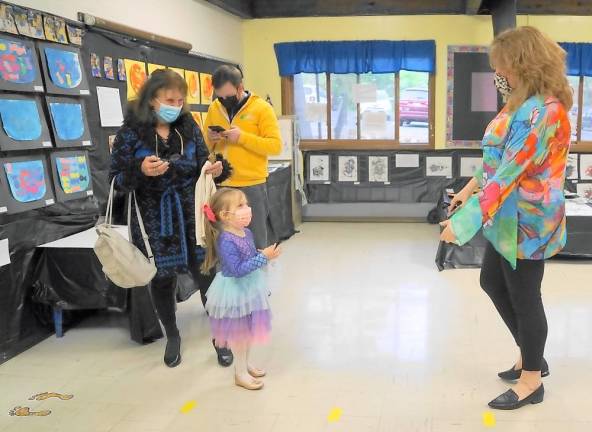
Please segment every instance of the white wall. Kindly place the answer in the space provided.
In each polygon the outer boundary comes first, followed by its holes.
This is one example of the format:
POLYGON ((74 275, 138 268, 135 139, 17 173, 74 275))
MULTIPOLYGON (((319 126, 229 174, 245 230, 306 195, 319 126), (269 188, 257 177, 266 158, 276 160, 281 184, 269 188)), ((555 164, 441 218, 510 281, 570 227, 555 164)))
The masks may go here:
POLYGON ((77 12, 83 12, 160 35, 174 38, 191 43, 195 51, 239 63, 243 63, 242 24, 241 19, 201 0, 11 0, 16 4, 37 9, 77 21, 77 12))

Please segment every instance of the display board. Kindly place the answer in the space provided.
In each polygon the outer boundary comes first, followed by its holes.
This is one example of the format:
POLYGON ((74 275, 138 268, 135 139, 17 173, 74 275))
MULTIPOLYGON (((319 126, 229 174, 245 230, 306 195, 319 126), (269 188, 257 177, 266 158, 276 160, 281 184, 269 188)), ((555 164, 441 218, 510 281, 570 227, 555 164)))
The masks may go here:
POLYGON ((71 147, 92 146, 91 136, 86 117, 85 101, 81 99, 62 97, 47 96, 46 100, 53 131, 53 141, 57 147, 71 147))
POLYGON ((2 127, 0 131, 0 151, 18 151, 52 147, 49 131, 46 122, 41 100, 39 96, 32 94, 1 93, 0 96, 0 120, 2 127))
POLYGON ((90 164, 88 156, 85 151, 56 151, 51 153, 51 163, 55 193, 58 201, 67 201, 75 199, 85 198, 93 195, 91 172, 90 164))

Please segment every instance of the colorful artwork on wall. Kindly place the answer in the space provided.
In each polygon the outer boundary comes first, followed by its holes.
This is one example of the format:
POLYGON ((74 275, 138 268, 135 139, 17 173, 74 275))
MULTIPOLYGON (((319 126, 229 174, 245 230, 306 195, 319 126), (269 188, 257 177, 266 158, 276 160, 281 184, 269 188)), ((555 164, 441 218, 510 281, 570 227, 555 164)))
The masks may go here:
POLYGON ((115 78, 114 76, 113 61, 112 57, 105 56, 104 59, 104 68, 105 78, 110 80, 114 80, 115 78))
POLYGON ((68 40, 69 38, 70 43, 80 46, 82 45, 82 40, 84 32, 83 28, 77 27, 68 24, 66 25, 68 36, 68 40))
POLYGON ((100 78, 101 76, 101 66, 100 57, 95 53, 91 53, 90 55, 91 71, 91 75, 96 78, 100 78))
POLYGON ((152 75, 153 72, 160 69, 166 69, 166 66, 158 64, 148 63, 147 66, 148 76, 152 75))
POLYGON ((57 147, 87 146, 91 146, 90 133, 88 127, 83 101, 74 98, 58 97, 51 97, 46 97, 49 112, 54 133, 54 141, 57 147))
POLYGON ((187 100, 187 104, 200 104, 201 98, 200 100, 201 95, 200 86, 199 73, 194 71, 186 70, 185 73, 185 79, 188 87, 187 100))
POLYGON ((39 97, 14 94, 2 94, 0 97, 0 120, 2 127, 0 130, 0 150, 5 151, 25 150, 52 146, 39 97))
POLYGON ((47 40, 64 44, 68 44, 65 20, 61 18, 49 15, 44 15, 44 25, 45 35, 47 40))
POLYGON ((5 197, 8 213, 17 213, 54 204, 54 196, 49 182, 50 177, 47 168, 45 157, 43 154, 35 154, 27 156, 13 157, 0 159, 0 187, 5 197))
POLYGON ((13 6, 13 13, 17 29, 20 35, 26 36, 39 39, 45 39, 45 36, 43 24, 43 15, 39 12, 15 6, 13 6))
POLYGON ((214 91, 212 81, 212 75, 203 73, 200 73, 201 102, 203 104, 208 105, 212 103, 213 93, 214 91))
POLYGON ((41 92, 44 90, 41 79, 37 58, 33 44, 27 41, 16 39, 6 36, 0 36, 0 89, 6 90, 29 91, 34 91, 41 92))
POLYGON ((127 100, 131 100, 136 99, 140 90, 147 78, 146 70, 146 66, 144 62, 137 61, 133 60, 125 59, 125 70, 127 78, 127 100))
POLYGON ((18 34, 14 18, 13 6, 5 4, 0 4, 0 31, 14 34, 18 34))
POLYGON ((118 80, 121 81, 126 81, 126 71, 125 66, 124 59, 118 59, 117 66, 118 66, 117 70, 118 74, 118 80))
POLYGON ((58 201, 66 201, 80 198, 84 198, 93 194, 90 166, 87 154, 83 151, 60 151, 52 153, 51 158, 52 169, 54 176, 54 184, 56 192, 56 197, 58 201))
POLYGON ((185 79, 185 73, 184 69, 172 67, 169 67, 167 68, 173 71, 179 75, 184 79, 185 79))
POLYGON ((66 47, 54 44, 40 43, 41 59, 44 66, 44 71, 46 78, 47 93, 54 94, 77 95, 89 95, 90 93, 88 84, 81 60, 79 49, 71 46, 66 47))

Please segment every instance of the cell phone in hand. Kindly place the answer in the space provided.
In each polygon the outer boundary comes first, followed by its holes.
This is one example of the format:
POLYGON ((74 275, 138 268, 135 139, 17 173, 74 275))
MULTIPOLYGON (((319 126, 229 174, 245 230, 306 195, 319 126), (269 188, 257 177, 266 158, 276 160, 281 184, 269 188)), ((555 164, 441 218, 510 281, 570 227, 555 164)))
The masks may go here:
POLYGON ((208 127, 210 128, 209 129, 215 132, 220 133, 224 132, 227 130, 222 127, 217 125, 212 125, 208 127))

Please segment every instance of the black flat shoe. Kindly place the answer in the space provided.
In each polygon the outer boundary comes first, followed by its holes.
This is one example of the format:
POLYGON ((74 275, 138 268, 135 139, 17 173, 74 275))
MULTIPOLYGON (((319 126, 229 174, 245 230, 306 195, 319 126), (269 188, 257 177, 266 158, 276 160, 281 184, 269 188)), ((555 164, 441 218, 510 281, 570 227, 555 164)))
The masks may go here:
POLYGON ((213 340, 212 342, 216 351, 217 355, 217 359, 220 366, 224 367, 228 367, 232 365, 234 359, 233 354, 231 350, 227 348, 220 348, 215 345, 215 341, 213 340))
POLYGON ((172 368, 178 366, 181 362, 181 355, 180 351, 181 345, 181 338, 179 337, 168 338, 166 346, 164 358, 164 362, 168 367, 172 368))
POLYGON ((530 404, 537 404, 543 402, 544 396, 544 387, 542 383, 532 394, 520 401, 517 394, 511 389, 499 396, 488 404, 492 409, 505 410, 514 410, 530 404))
MULTIPOLYGON (((515 381, 519 379, 521 375, 523 369, 517 369, 517 370, 513 367, 505 371, 498 373, 498 375, 501 379, 509 381, 515 381)), ((545 377, 550 376, 549 367, 545 359, 543 358, 542 362, 541 377, 545 377)))

